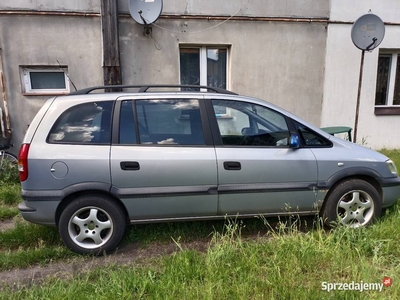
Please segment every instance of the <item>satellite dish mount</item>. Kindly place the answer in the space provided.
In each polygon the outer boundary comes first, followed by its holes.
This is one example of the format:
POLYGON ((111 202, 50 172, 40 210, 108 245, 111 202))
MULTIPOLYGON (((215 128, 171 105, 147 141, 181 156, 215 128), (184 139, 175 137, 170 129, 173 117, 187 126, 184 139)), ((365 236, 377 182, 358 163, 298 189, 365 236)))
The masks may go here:
POLYGON ((383 39, 385 34, 385 26, 382 20, 377 16, 371 13, 369 13, 362 16, 353 24, 351 32, 351 37, 354 44, 358 49, 362 50, 359 80, 357 99, 354 132, 353 140, 357 143, 357 134, 359 114, 360 98, 362 83, 363 70, 364 62, 365 50, 370 52, 374 49, 379 46, 383 39))
POLYGON ((163 0, 129 0, 129 7, 130 13, 133 19, 139 24, 144 26, 144 35, 151 35, 152 31, 151 24, 157 21, 162 11, 163 5, 163 0))

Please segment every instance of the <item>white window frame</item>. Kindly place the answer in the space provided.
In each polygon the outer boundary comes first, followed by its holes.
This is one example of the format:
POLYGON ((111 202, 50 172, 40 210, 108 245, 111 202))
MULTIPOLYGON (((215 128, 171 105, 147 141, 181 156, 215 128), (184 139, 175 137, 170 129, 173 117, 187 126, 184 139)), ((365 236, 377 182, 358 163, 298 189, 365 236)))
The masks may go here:
POLYGON ((67 67, 49 67, 21 67, 21 78, 23 93, 25 95, 62 95, 70 93, 70 81, 66 71, 67 67), (64 77, 65 84, 65 88, 55 89, 34 89, 32 88, 30 72, 43 72, 41 73, 50 72, 56 72, 63 73, 64 77))
POLYGON ((388 104, 382 105, 374 105, 377 107, 386 107, 390 106, 397 107, 400 105, 393 105, 393 101, 394 93, 396 78, 396 70, 398 58, 399 53, 400 55, 400 50, 394 51, 382 51, 378 54, 380 55, 391 56, 390 71, 389 70, 388 83, 388 90, 386 102, 388 104))
MULTIPOLYGON (((230 50, 230 45, 180 45, 179 50, 184 49, 199 49, 200 63, 200 81, 199 85, 207 86, 207 49, 215 49, 222 48, 226 49, 226 90, 229 90, 230 83, 229 72, 230 50)), ((227 109, 227 114, 220 114, 216 116, 219 118, 231 118, 229 109, 227 109)), ((199 89, 202 91, 207 91, 204 89, 199 89)), ((179 78, 181 78, 181 74, 179 74, 179 78)))
MULTIPOLYGON (((207 84, 207 50, 210 49, 224 48, 227 50, 226 77, 226 89, 229 90, 229 71, 230 47, 226 45, 209 45, 205 46, 197 45, 180 45, 179 50, 182 49, 199 49, 200 51, 200 83, 198 84, 206 86, 207 84)), ((179 77, 180 79, 180 75, 179 73, 179 77)))

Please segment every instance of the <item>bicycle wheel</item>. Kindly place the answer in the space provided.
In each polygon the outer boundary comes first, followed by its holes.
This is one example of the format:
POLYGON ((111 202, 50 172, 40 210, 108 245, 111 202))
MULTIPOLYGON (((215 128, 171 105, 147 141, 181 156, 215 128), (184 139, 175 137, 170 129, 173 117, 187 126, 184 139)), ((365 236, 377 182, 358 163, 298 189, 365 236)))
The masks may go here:
POLYGON ((9 162, 14 164, 18 164, 18 159, 14 154, 7 152, 4 151, 0 156, 0 160, 3 162, 9 162))
POLYGON ((0 181, 3 182, 17 183, 19 182, 18 161, 17 157, 14 155, 10 153, 4 151, 0 151, 0 181))

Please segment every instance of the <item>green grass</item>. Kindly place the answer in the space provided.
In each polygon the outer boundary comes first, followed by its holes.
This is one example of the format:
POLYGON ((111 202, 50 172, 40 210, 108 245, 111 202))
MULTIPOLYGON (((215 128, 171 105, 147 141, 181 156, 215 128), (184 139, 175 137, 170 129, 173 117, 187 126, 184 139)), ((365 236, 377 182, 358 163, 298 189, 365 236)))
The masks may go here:
POLYGON ((0 203, 5 205, 14 206, 18 204, 21 200, 21 195, 20 197, 21 191, 21 185, 16 183, 5 183, 0 186, 0 203))
MULTIPOLYGON (((135 225, 128 227, 127 232, 122 243, 131 243, 138 242, 144 246, 145 246, 153 242, 163 243, 167 243, 171 241, 172 235, 182 241, 189 242, 199 240, 209 239, 214 231, 223 233, 225 224, 223 220, 219 220, 217 221, 204 221, 172 223, 147 224, 139 225, 135 225)), ((248 219, 242 221, 246 225, 242 228, 242 232, 245 236, 259 232, 264 233, 268 230, 259 219, 254 218, 248 219)))
MULTIPOLYGON (((0 299, 75 299, 78 295, 80 299, 305 299, 400 299, 399 279, 400 275, 400 204, 386 210, 377 223, 369 227, 355 230, 341 227, 331 231, 323 230, 318 222, 311 226, 313 219, 254 219, 234 221, 217 221, 135 225, 128 229, 121 245, 134 243, 151 252, 152 246, 175 241, 181 250, 171 255, 148 259, 141 263, 122 266, 110 265, 95 268, 69 279, 54 277, 47 280, 40 286, 33 286, 18 290, 5 287, 0 293, 0 299), (380 283, 385 275, 393 278, 393 285, 379 291, 322 291, 322 282, 337 283, 380 283), (183 244, 192 241, 207 241, 209 246, 206 251, 185 250, 183 244), (256 240, 243 237, 260 235, 256 240), (303 225, 307 220, 308 226, 303 225)), ((20 219, 14 228, 0 232, 0 271, 59 261, 68 262, 70 258, 80 259, 62 245, 56 228, 29 224, 20 219)), ((6 195, 8 190, 18 190, 18 187, 6 188, 0 187, 0 215, 10 209, 16 209, 16 205, 20 200, 6 195)), ((382 150, 381 152, 391 158, 400 170, 400 150, 382 150)))
POLYGON ((17 207, 11 207, 3 205, 0 205, 0 221, 2 221, 13 218, 13 217, 18 215, 19 213, 19 211, 17 207))
POLYGON ((358 230, 342 228, 327 232, 317 226, 306 233, 300 232, 294 224, 288 227, 281 223, 264 238, 255 241, 242 239, 240 222, 225 222, 224 232, 214 232, 208 248, 205 253, 191 250, 181 250, 172 255, 151 260, 146 266, 120 266, 112 265, 97 268, 68 280, 53 278, 41 285, 22 290, 1 292, 0 297, 11 299, 74 299, 78 294, 80 299, 400 299, 400 290, 396 280, 400 274, 400 249, 397 244, 400 236, 397 232, 400 225, 400 209, 397 205, 387 213, 382 220, 369 228, 358 230), (322 282, 333 282, 352 283, 350 282, 380 283, 385 275, 395 279, 392 287, 383 288, 383 292, 373 291, 334 291, 328 292, 322 290, 322 282))
POLYGON ((8 182, 2 182, 0 186, 0 221, 11 218, 19 214, 18 210, 17 205, 22 199, 20 195, 21 191, 20 183, 8 182))
POLYGON ((7 270, 13 268, 24 268, 36 264, 42 264, 48 262, 66 258, 76 256, 63 245, 61 241, 56 227, 52 227, 30 224, 21 220, 16 222, 16 224, 14 228, 0 232, 0 271, 7 270))
POLYGON ((1 165, 0 174, 0 182, 5 183, 19 183, 19 179, 18 168, 17 164, 13 163, 9 161, 3 161, 1 165))

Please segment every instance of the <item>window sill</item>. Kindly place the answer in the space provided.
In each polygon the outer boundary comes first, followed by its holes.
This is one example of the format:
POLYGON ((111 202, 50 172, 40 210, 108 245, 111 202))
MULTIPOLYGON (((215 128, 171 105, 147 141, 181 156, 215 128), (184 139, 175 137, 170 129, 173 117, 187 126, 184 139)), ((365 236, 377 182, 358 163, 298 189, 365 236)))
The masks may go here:
POLYGON ((374 114, 377 115, 400 115, 400 106, 375 106, 374 114))
POLYGON ((22 93, 23 96, 58 96, 67 95, 70 93, 68 92, 36 92, 32 93, 28 92, 22 93))

